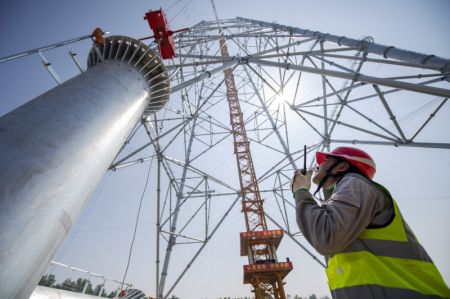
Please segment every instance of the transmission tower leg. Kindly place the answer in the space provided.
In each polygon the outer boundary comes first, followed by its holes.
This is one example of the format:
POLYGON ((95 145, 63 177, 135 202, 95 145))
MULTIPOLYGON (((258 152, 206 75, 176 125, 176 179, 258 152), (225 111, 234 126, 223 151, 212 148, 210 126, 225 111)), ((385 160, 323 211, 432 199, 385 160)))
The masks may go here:
POLYGON ((84 73, 51 90, 4 116, 0 120, 0 279, 1 283, 0 298, 29 298, 59 245, 68 232, 120 149, 133 127, 139 120, 148 102, 149 89, 143 75, 126 63, 108 62, 99 64, 89 69, 84 73))

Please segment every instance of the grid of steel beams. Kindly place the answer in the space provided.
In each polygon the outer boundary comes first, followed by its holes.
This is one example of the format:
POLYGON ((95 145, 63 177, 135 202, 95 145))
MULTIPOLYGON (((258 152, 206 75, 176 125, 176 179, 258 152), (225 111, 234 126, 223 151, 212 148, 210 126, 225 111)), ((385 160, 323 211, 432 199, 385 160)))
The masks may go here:
MULTIPOLYGON (((232 147, 233 139, 228 117, 226 91, 223 74, 224 69, 232 68, 240 99, 244 122, 251 145, 263 199, 270 199, 272 203, 267 218, 303 249, 307 249, 295 223, 293 203, 290 199, 289 182, 292 171, 302 164, 296 161, 303 157, 303 144, 307 145, 308 153, 330 148, 330 144, 367 144, 432 148, 450 148, 450 140, 443 138, 434 139, 424 132, 445 109, 450 92, 449 77, 449 60, 430 55, 425 55, 377 44, 369 37, 358 40, 269 23, 239 18, 226 20, 202 22, 176 37, 177 58, 167 64, 171 79, 172 94, 170 103, 159 113, 143 122, 150 138, 130 154, 119 158, 111 169, 117 169, 146 161, 155 157, 159 158, 159 223, 157 267, 157 290, 160 298, 167 298, 172 292, 232 210, 241 196, 232 147), (178 273, 171 265, 171 258, 182 245, 196 246, 195 253, 178 273), (223 29, 231 57, 223 57, 220 52, 218 28, 223 29), (226 208, 213 217, 210 206, 223 199, 228 203, 226 208), (197 229, 189 230, 189 226, 203 216, 203 237, 198 237, 197 229), (142 156, 142 152, 152 145, 155 152, 150 156, 142 156)), ((323 266, 321 260, 308 251, 310 256, 323 266)))

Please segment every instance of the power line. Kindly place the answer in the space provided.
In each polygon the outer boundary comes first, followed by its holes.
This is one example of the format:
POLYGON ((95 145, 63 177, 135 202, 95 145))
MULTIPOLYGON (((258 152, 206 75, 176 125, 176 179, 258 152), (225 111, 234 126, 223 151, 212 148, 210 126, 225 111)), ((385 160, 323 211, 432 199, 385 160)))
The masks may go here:
POLYGON ((172 8, 176 5, 182 1, 184 0, 179 0, 177 1, 176 1, 166 9, 165 10, 166 13, 172 8))
POLYGON ((170 25, 174 20, 182 11, 186 9, 186 8, 189 3, 189 0, 175 15, 169 22, 170 25))
POLYGON ((121 285, 121 290, 125 281, 126 277, 129 267, 131 259, 132 252, 136 235, 137 231, 138 224, 141 208, 144 196, 147 188, 150 175, 151 168, 152 166, 153 159, 152 157, 148 171, 146 180, 143 192, 142 193, 140 200, 134 228, 133 236, 130 247, 127 264, 121 285))

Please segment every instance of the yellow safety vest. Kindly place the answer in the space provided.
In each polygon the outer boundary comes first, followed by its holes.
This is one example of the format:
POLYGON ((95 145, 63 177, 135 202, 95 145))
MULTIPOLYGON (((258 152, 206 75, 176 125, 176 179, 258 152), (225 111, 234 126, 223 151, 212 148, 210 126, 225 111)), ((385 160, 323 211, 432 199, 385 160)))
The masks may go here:
MULTIPOLYGON (((352 244, 343 251, 333 256, 329 259, 326 271, 330 288, 334 298, 450 298, 450 291, 434 264, 424 249, 419 243, 412 232, 406 226, 395 201, 391 197, 395 214, 393 220, 387 226, 378 228, 367 228, 362 233, 352 244)), ((382 186, 377 184, 389 197, 389 192, 382 186)))

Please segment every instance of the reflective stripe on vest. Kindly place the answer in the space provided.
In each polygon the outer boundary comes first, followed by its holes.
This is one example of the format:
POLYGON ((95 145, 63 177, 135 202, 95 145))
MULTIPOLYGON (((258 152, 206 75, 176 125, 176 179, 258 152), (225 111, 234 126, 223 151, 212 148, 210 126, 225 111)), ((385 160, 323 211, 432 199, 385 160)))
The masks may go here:
MULTIPOLYGON (((342 252, 335 255, 329 259, 326 271, 331 291, 337 293, 351 293, 352 289, 358 287, 360 292, 366 285, 368 293, 373 286, 386 289, 386 294, 396 290, 417 293, 418 298, 423 295, 436 296, 443 298, 450 298, 450 291, 437 269, 423 248, 418 242, 412 232, 407 230, 395 201, 391 198, 393 203, 395 215, 391 223, 387 227, 367 229, 351 245, 342 252)), ((385 190, 387 195, 390 193, 385 190)))
POLYGON ((356 286, 337 289, 332 292, 333 298, 356 298, 360 299, 377 298, 387 298, 394 299, 392 298, 411 299, 442 299, 442 296, 426 295, 420 294, 414 291, 404 289, 394 288, 388 288, 376 285, 364 285, 362 286, 356 286))

